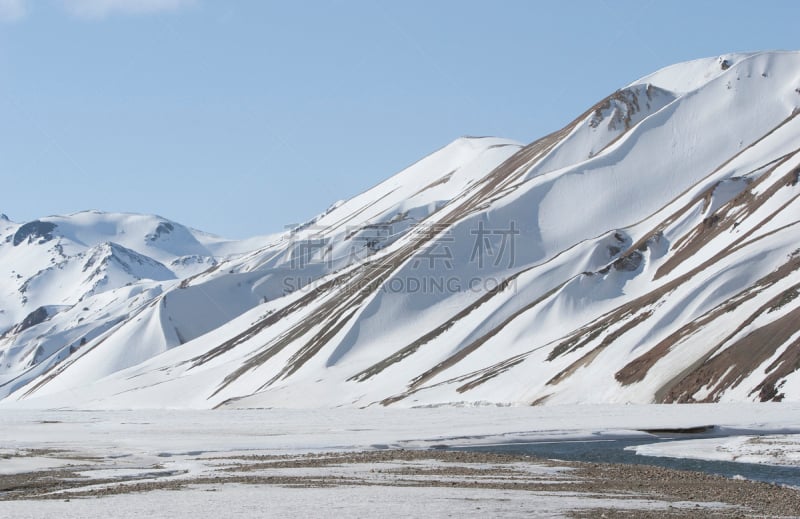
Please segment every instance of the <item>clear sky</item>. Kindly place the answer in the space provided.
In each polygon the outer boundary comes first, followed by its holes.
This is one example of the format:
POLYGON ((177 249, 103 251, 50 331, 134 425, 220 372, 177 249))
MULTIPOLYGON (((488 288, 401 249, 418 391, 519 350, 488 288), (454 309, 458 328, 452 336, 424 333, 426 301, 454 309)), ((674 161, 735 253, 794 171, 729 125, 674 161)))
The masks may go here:
POLYGON ((558 128, 617 88, 670 63, 738 51, 799 48, 800 1, 541 1, 405 0, 401 1, 137 0, 0 0, 0 211, 19 222, 88 209, 159 214, 196 228, 235 238, 282 230, 285 224, 305 221, 338 200, 353 196, 462 135, 495 135, 528 142, 558 128))

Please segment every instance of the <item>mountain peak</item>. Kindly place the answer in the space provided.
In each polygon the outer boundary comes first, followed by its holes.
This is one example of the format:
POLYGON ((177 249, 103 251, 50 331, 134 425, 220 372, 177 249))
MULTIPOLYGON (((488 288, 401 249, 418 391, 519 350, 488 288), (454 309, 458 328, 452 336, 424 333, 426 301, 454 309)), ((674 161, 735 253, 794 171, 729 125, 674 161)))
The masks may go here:
POLYGON ((757 52, 734 53, 682 62, 665 67, 630 84, 652 84, 666 90, 682 95, 701 88, 723 76, 737 78, 741 80, 743 76, 747 78, 758 77, 768 73, 772 66, 792 68, 800 55, 800 51, 765 51, 757 52))

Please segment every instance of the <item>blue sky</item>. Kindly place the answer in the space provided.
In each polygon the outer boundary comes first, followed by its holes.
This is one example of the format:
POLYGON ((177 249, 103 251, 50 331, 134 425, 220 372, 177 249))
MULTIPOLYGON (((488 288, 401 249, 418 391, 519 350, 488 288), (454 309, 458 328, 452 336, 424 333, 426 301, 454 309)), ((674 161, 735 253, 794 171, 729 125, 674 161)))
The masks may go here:
POLYGON ((670 63, 736 51, 797 48, 800 1, 735 2, 591 1, 570 2, 439 0, 370 1, 166 0, 0 0, 0 210, 17 222, 87 209, 154 213, 231 238, 280 231, 284 225, 307 220, 337 200, 355 195, 461 135, 495 135, 527 142, 555 130, 617 88, 670 63))

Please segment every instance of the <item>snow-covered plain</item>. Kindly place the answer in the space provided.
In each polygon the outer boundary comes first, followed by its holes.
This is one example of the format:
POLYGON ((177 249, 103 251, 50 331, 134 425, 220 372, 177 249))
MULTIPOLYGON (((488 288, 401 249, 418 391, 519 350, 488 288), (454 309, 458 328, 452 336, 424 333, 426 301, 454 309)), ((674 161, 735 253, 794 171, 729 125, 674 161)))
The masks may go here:
MULTIPOLYGON (((454 464, 421 460, 364 465, 340 463, 292 470, 264 467, 246 474, 276 479, 271 484, 247 485, 212 479, 221 475, 231 476, 230 467, 254 462, 255 457, 385 449, 424 449, 429 447, 476 445, 500 442, 612 438, 620 435, 645 434, 644 429, 687 428, 713 424, 739 433, 800 432, 798 403, 767 404, 627 405, 398 409, 243 410, 85 411, 52 411, 8 410, 0 414, 0 476, 56 468, 87 478, 80 487, 55 494, 56 500, 0 501, 0 515, 7 517, 105 517, 132 517, 145 512, 152 517, 191 517, 218 513, 226 517, 261 515, 280 516, 328 516, 339 511, 358 516, 417 516, 422 510, 431 517, 452 515, 560 517, 571 510, 620 509, 635 511, 724 510, 726 505, 713 502, 682 503, 634 493, 564 491, 562 487, 546 490, 546 485, 568 482, 570 469, 558 468, 558 464, 518 463, 510 468, 545 488, 535 491, 500 488, 471 489, 441 484, 451 478, 462 483, 485 475, 440 475, 454 464), (157 481, 189 484, 182 489, 127 493, 111 492, 103 498, 102 490, 157 481), (333 484, 298 489, 299 477, 333 484), (411 480, 391 476, 411 468, 423 474, 411 480), (283 483, 281 477, 296 478, 283 483), (435 485, 425 484, 427 476, 435 485)), ((473 471, 482 467, 470 464, 463 466, 473 471)))
POLYGON ((161 517, 167 518, 228 517, 303 517, 326 518, 334 516, 382 518, 409 517, 525 517, 550 518, 565 517, 565 513, 596 509, 623 509, 627 511, 663 511, 695 513, 699 510, 724 512, 728 507, 718 503, 704 503, 703 507, 695 503, 669 503, 643 497, 638 499, 627 496, 587 496, 566 492, 528 492, 458 488, 435 488, 391 486, 315 488, 270 487, 254 489, 249 485, 194 486, 182 491, 154 491, 145 497, 135 494, 123 494, 95 500, 0 502, 0 513, 19 519, 54 517, 67 518, 112 517, 118 518, 161 517))
POLYGON ((273 409, 204 411, 188 410, 94 411, 68 410, 4 410, 0 415, 0 449, 49 449, 110 454, 117 450, 143 456, 170 457, 188 453, 207 453, 254 450, 277 453, 314 452, 361 449, 376 446, 399 448, 425 448, 437 445, 461 446, 500 442, 589 438, 601 435, 642 434, 647 430, 688 428, 713 425, 732 431, 760 433, 800 432, 800 403, 765 403, 759 404, 636 405, 565 405, 541 407, 451 407, 408 409, 381 408, 369 409, 273 409))

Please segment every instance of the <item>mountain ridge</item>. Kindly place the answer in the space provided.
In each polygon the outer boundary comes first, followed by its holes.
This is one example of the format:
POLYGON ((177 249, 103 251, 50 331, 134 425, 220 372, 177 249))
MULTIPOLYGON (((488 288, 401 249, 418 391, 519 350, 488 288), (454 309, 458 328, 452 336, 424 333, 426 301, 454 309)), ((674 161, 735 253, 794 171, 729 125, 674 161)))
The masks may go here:
MULTIPOLYGON (((23 318, 18 310, 0 342, 2 406, 145 407, 282 407, 487 404, 520 405, 589 402, 666 402, 800 399, 800 322, 797 318, 800 254, 795 239, 799 217, 800 52, 727 54, 667 67, 608 95, 560 130, 526 145, 498 138, 462 138, 421 159, 405 170, 289 231, 238 244, 220 241, 154 216, 127 234, 138 249, 119 246, 155 260, 175 278, 159 279, 151 274, 91 296, 87 311, 73 307, 49 311, 43 298, 30 311, 46 308, 46 319, 11 333, 23 318)), ((73 258, 79 234, 57 230, 69 226, 56 216, 19 234, 5 232, 0 261, 8 247, 38 250, 55 240, 73 258)))

